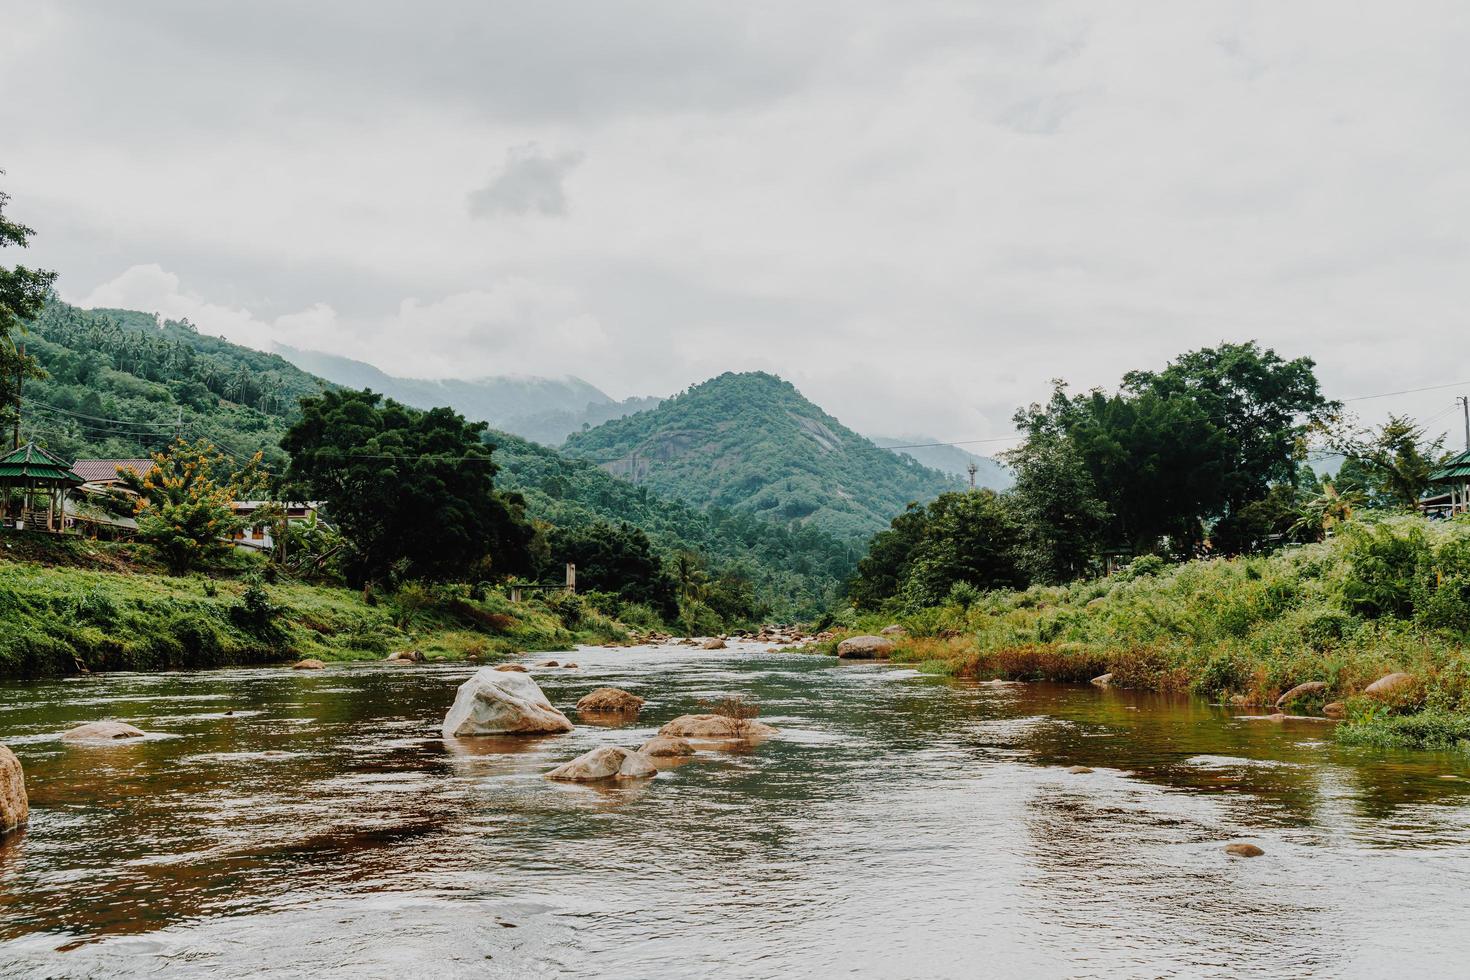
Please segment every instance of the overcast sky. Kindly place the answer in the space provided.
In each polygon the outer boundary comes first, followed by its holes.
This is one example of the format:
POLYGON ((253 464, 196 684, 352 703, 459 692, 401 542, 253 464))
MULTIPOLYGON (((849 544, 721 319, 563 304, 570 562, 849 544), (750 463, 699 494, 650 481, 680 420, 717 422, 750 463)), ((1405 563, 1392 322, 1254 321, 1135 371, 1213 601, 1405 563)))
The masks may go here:
MULTIPOLYGON (((60 271, 59 292, 71 302, 153 310, 257 347, 279 342, 351 355, 402 375, 578 374, 616 396, 669 393, 724 370, 771 369, 860 431, 958 440, 1010 435, 1014 406, 1044 396, 1053 376, 1087 388, 1221 339, 1257 339, 1286 355, 1313 355, 1330 395, 1342 397, 1470 379, 1470 57, 1470 4, 1447 2, 968 2, 864 0, 452 3, 0 0, 0 162, 14 215, 39 231, 26 261, 60 271)), ((1393 408, 1431 416, 1451 406, 1455 390, 1361 404, 1368 416, 1393 408)))

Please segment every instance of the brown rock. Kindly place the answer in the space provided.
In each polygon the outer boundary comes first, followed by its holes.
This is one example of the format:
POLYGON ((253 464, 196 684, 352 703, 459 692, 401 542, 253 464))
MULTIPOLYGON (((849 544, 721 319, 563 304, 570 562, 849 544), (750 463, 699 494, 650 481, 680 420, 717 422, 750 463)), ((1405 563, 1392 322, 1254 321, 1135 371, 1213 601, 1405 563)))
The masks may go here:
POLYGON ((28 823, 29 805, 25 787, 23 769, 18 758, 6 746, 0 746, 0 838, 28 823))
POLYGON ((678 757, 694 755, 696 750, 690 742, 683 738, 661 735, 657 735, 646 742, 639 748, 639 752, 645 755, 653 757, 678 757))
POLYGON ((578 664, 574 662, 568 662, 561 665, 563 669, 578 669, 578 664))
POLYGON ((657 775, 657 769, 645 755, 615 746, 604 746, 590 751, 546 773, 548 779, 585 782, 619 778, 649 778, 657 775))
POLYGON ((645 702, 643 698, 621 689, 606 687, 594 690, 577 701, 576 707, 579 712, 638 713, 645 702))
POLYGON ((561 666, 558 661, 552 660, 547 660, 538 664, 537 667, 550 668, 556 668, 561 666))
POLYGON ((317 659, 309 658, 300 661, 293 665, 292 670, 320 670, 325 669, 325 664, 317 659))
POLYGON ((891 624, 880 629, 880 634, 886 636, 907 636, 908 632, 902 625, 896 624, 891 624))
POLYGON ((721 650, 727 648, 727 644, 723 639, 717 638, 712 638, 701 644, 701 648, 707 650, 721 650))
POLYGON ((1259 847, 1251 843, 1239 842, 1226 845, 1224 849, 1227 854, 1243 857, 1253 857, 1262 856, 1265 852, 1259 847))
POLYGON ((1075 765, 1068 768, 1066 772, 1073 774, 1084 774, 1091 773, 1095 770, 1089 767, 1080 765, 1075 765))
POLYGON ((1275 706, 1280 708, 1301 697, 1306 697, 1319 694, 1327 690, 1327 683, 1319 681, 1309 681, 1297 685, 1284 693, 1276 700, 1275 706))
POLYGON ((143 731, 129 724, 113 721, 102 721, 85 724, 64 733, 61 737, 66 741, 106 741, 124 739, 140 738, 146 736, 143 731))
POLYGON ((1363 694, 1389 703, 1402 703, 1413 699, 1418 692, 1419 685, 1417 680, 1413 675, 1402 672, 1395 672, 1384 676, 1366 687, 1363 694))
POLYGON ((1100 687, 1105 688, 1110 686, 1114 675, 1110 671, 1091 679, 1090 684, 1100 687))
POLYGON ((892 640, 879 636, 869 635, 846 638, 837 647, 837 657, 848 659, 885 659, 890 656, 894 648, 892 640))
POLYGON ((528 669, 524 665, 517 663, 507 663, 496 666, 494 670, 505 672, 514 672, 527 673, 528 669))
POLYGON ((1323 706, 1323 712, 1326 717, 1336 719, 1340 719, 1346 717, 1346 705, 1342 702, 1332 702, 1323 706))
POLYGON ((678 717, 667 723, 659 731, 658 735, 697 739, 718 740, 758 739, 775 734, 776 730, 770 726, 754 720, 741 722, 725 716, 713 714, 697 714, 678 717))
POLYGON ((393 662, 422 663, 427 659, 422 652, 417 650, 406 650, 393 652, 386 659, 393 662))

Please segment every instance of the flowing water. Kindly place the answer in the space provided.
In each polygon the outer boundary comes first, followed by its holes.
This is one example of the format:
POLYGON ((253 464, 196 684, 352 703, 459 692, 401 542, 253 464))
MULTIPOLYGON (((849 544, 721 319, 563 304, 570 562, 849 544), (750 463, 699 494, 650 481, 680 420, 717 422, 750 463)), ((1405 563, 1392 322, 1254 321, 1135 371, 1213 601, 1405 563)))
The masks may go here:
POLYGON ((856 665, 750 647, 717 652, 677 649, 577 650, 578 668, 532 672, 554 703, 567 709, 594 686, 618 685, 650 699, 638 721, 538 739, 442 740, 437 727, 468 667, 357 665, 312 672, 264 669, 157 675, 113 675, 0 686, 0 736, 25 762, 33 808, 30 829, 0 842, 0 976, 551 977, 1368 976, 1469 973, 1470 766, 1462 756, 1341 750, 1323 721, 1249 719, 1199 701, 1085 687, 956 683, 881 664, 856 665), (602 787, 549 783, 544 771, 598 744, 635 745, 665 721, 727 691, 755 698, 781 737, 744 752, 707 752, 638 786, 602 787), (145 741, 94 746, 63 744, 56 735, 74 724, 112 716, 152 732, 145 741), (1227 857, 1222 845, 1242 839, 1265 848, 1257 859, 1227 857))

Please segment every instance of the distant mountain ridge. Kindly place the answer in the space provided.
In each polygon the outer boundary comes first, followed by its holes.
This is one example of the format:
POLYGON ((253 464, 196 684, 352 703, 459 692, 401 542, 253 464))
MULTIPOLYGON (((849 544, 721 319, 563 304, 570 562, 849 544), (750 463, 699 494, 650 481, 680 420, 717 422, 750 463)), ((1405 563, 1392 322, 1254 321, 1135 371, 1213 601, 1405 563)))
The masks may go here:
POLYGON ((508 375, 472 380, 448 379, 414 379, 395 377, 367 363, 341 356, 276 344, 275 352, 302 370, 349 388, 369 388, 409 406, 423 409, 448 405, 468 418, 487 421, 494 427, 546 445, 558 445, 569 433, 656 405, 662 399, 651 397, 617 401, 587 381, 571 376, 556 378, 508 375))
POLYGON ((987 488, 1001 491, 1009 488, 1015 482, 1011 472, 1005 465, 992 458, 971 453, 951 444, 944 444, 930 437, 918 436, 900 437, 868 436, 878 446, 912 457, 921 464, 969 482, 968 466, 972 463, 976 465, 975 485, 980 488, 987 488))
POLYGON ((791 383, 764 372, 723 374, 674 396, 651 409, 571 434, 562 448, 566 455, 596 462, 608 472, 699 507, 715 506, 821 530, 847 540, 863 539, 883 528, 912 501, 925 501, 962 485, 960 480, 881 447, 847 427, 801 395, 791 383))

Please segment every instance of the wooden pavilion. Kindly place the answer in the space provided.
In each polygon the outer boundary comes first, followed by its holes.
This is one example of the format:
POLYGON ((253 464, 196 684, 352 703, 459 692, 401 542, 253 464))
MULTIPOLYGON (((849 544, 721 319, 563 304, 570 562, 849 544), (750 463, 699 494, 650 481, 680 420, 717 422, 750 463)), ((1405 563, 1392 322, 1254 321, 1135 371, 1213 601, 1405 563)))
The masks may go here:
POLYGON ((66 528, 65 499, 67 492, 85 482, 67 463, 33 443, 28 443, 0 457, 0 528, 60 533, 66 528))
POLYGON ((1447 460, 1432 472, 1429 478, 1432 488, 1420 501, 1420 507, 1431 516, 1452 516, 1470 511, 1470 449, 1447 460))

